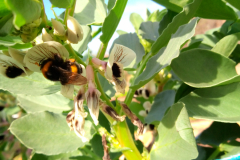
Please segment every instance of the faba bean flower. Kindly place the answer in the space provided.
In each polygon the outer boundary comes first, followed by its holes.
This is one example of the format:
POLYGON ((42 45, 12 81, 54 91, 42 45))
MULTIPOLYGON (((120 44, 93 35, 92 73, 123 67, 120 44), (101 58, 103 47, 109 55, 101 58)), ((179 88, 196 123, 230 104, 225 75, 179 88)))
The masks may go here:
POLYGON ((130 49, 129 48, 122 45, 116 44, 115 44, 110 54, 108 62, 105 62, 100 60, 96 58, 93 58, 92 61, 95 65, 101 66, 105 71, 105 77, 111 82, 115 85, 116 89, 117 92, 124 93, 125 91, 126 83, 124 74, 124 70, 123 68, 128 66, 133 62, 136 57, 136 56, 135 52, 130 49))
POLYGON ((15 78, 19 76, 24 76, 29 75, 33 72, 29 70, 23 62, 23 61, 25 54, 24 52, 14 49, 9 47, 7 54, 8 55, 0 55, 0 73, 9 78, 15 78))
POLYGON ((139 115, 143 117, 146 117, 149 112, 150 112, 152 105, 149 101, 147 101, 143 103, 143 106, 145 110, 143 110, 139 111, 139 115))
POLYGON ((76 44, 83 39, 83 30, 81 26, 76 19, 70 16, 68 16, 67 21, 67 38, 70 43, 76 44))
POLYGON ((99 105, 100 97, 101 93, 97 90, 95 85, 94 82, 94 72, 92 66, 88 65, 86 68, 88 84, 88 89, 86 93, 85 94, 86 99, 90 114, 93 120, 95 125, 98 125, 99 107, 99 105))
POLYGON ((143 88, 138 89, 135 93, 136 96, 141 96, 146 99, 147 99, 151 96, 155 94, 156 94, 157 91, 156 88, 154 80, 149 81, 143 88))
POLYGON ((29 50, 24 58, 24 61, 27 67, 31 70, 37 72, 41 72, 46 79, 53 81, 60 81, 62 85, 61 92, 65 97, 73 99, 74 87, 74 85, 82 85, 87 83, 87 79, 84 77, 85 71, 85 70, 84 66, 80 65, 81 64, 76 63, 74 59, 67 59, 69 58, 69 54, 65 47, 59 43, 54 41, 48 41, 33 47, 29 50))
POLYGON ((79 91, 77 96, 74 99, 74 108, 73 110, 69 112, 66 118, 68 124, 71 130, 74 130, 77 136, 81 138, 83 142, 85 142, 90 141, 85 137, 84 136, 85 132, 84 129, 85 119, 87 116, 87 112, 84 112, 83 104, 84 98, 84 87, 82 87, 79 91))

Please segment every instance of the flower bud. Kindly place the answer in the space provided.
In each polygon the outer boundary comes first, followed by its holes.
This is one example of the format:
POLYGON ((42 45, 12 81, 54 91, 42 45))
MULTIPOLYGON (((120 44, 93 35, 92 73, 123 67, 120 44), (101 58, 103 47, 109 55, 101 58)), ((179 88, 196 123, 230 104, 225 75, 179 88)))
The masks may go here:
POLYGON ((42 30, 42 38, 43 42, 52 41, 53 41, 53 39, 50 34, 49 35, 44 27, 42 30))
POLYGON ((54 29, 54 35, 62 36, 66 36, 65 35, 66 32, 64 27, 62 23, 54 19, 51 19, 52 24, 54 29))
POLYGON ((67 25, 68 41, 75 44, 76 44, 83 39, 83 30, 79 23, 78 23, 76 19, 70 16, 69 15, 67 21, 67 25))

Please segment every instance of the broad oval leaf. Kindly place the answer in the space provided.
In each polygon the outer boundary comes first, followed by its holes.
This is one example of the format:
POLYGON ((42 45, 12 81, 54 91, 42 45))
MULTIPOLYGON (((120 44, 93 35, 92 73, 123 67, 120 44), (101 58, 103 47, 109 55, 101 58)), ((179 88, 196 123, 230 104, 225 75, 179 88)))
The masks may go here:
POLYGON ((23 44, 22 40, 21 39, 21 38, 14 36, 6 36, 4 37, 0 37, 0 45, 2 45, 6 47, 12 46, 18 43, 21 44, 23 44))
POLYGON ((127 67, 130 68, 137 68, 138 63, 141 62, 142 58, 145 54, 144 48, 140 42, 140 41, 137 35, 135 34, 137 33, 130 33, 121 35, 116 39, 115 39, 110 50, 112 50, 112 49, 115 43, 116 44, 120 44, 125 46, 133 50, 136 54, 136 61, 132 63, 131 64, 131 65, 127 67))
POLYGON ((208 119, 216 121, 227 122, 239 122, 240 120, 240 109, 238 104, 240 103, 239 94, 240 96, 240 83, 231 83, 231 84, 214 87, 209 88, 197 89, 193 91, 189 94, 178 101, 185 103, 189 116, 194 118, 201 119, 208 119))
POLYGON ((108 43, 115 31, 118 25, 124 11, 125 7, 127 3, 127 0, 116 0, 115 5, 111 10, 107 17, 105 18, 102 29, 102 34, 100 38, 100 39, 104 44, 108 43))
POLYGON ((60 91, 61 87, 61 85, 48 80, 40 73, 33 73, 32 75, 24 77, 19 77, 12 79, 5 77, 2 75, 0 75, 0 89, 6 90, 10 92, 15 94, 32 95, 36 96, 52 94, 57 92, 60 91))
POLYGON ((130 17, 130 21, 132 24, 136 32, 137 34, 138 32, 138 30, 142 22, 144 21, 140 15, 136 13, 131 13, 130 17))
POLYGON ((154 103, 153 103, 150 111, 147 116, 146 118, 145 116, 145 122, 149 124, 155 121, 161 121, 164 116, 164 115, 168 108, 174 104, 175 95, 175 91, 173 90, 167 90, 162 92, 161 92, 155 96, 154 101, 154 103))
MULTIPOLYGON (((76 149, 85 145, 81 140, 75 133, 74 131, 70 131, 70 129, 67 124, 66 120, 66 116, 46 111, 47 112, 42 112, 32 113, 14 121, 11 125, 10 128, 11 133, 17 137, 20 141, 22 143, 27 147, 34 150, 37 153, 41 153, 47 155, 56 155, 61 153, 65 153, 77 150, 76 149)), ((85 136, 90 140, 95 132, 95 131, 90 121, 86 121, 84 131, 85 129, 85 136)))
POLYGON ((45 111, 49 111, 57 113, 61 113, 64 111, 69 110, 74 107, 73 101, 68 99, 61 95, 62 94, 57 93, 57 94, 46 95, 42 96, 20 95, 17 95, 17 100, 19 101, 19 105, 28 113, 34 112, 45 111))
POLYGON ((9 9, 13 12, 14 16, 14 21, 13 19, 14 24, 17 29, 20 29, 20 27, 27 23, 29 23, 39 18, 40 18, 41 12, 41 7, 42 7, 40 2, 35 0, 20 0, 22 1, 16 0, 4 0, 5 3, 8 8, 9 9))
POLYGON ((240 32, 233 34, 227 36, 223 38, 213 47, 211 51, 215 52, 227 57, 230 56, 230 55, 233 51, 237 45, 239 40, 240 40, 240 32))
POLYGON ((50 1, 52 4, 53 5, 56 7, 61 8, 69 8, 72 0, 59 0, 61 1, 57 0, 50 0, 50 1))
POLYGON ((67 153, 63 153, 61 154, 48 156, 43 154, 39 154, 35 153, 32 157, 31 160, 75 160, 72 158, 80 155, 82 155, 82 153, 78 150, 75 151, 67 153))
POLYGON ((76 4, 74 18, 76 18, 81 25, 88 25, 92 24, 97 25, 101 25, 103 22, 107 14, 107 7, 103 0, 81 0, 83 1, 78 0, 77 2, 76 0, 76 4))
POLYGON ((151 42, 152 42, 156 41, 159 35, 158 33, 159 23, 160 22, 154 22, 148 21, 146 22, 142 22, 139 29, 139 33, 142 37, 142 38, 147 40, 151 42))
POLYGON ((180 79, 181 79, 187 84, 193 87, 200 88, 202 88, 214 86, 218 85, 222 83, 226 83, 231 80, 238 76, 235 70, 235 62, 221 55, 208 50, 200 49, 191 49, 193 50, 189 50, 182 53, 176 58, 172 61, 171 66, 173 70, 177 75, 180 79))
MULTIPOLYGON (((233 9, 229 6, 224 1, 220 0, 215 0, 207 1, 209 0, 204 0, 198 9, 195 16, 198 16, 202 18, 211 19, 229 19, 236 20, 237 18, 237 16, 233 9)), ((193 1, 194 0, 153 0, 156 2, 166 7, 167 8, 176 12, 181 12, 182 8, 193 1)), ((236 1, 235 3, 237 3, 236 1)))
POLYGON ((178 30, 175 34, 173 34, 171 39, 168 44, 166 48, 162 48, 159 52, 148 60, 145 70, 138 76, 131 87, 136 89, 139 88, 144 85, 157 74, 160 70, 164 68, 170 64, 173 58, 177 57, 179 54, 179 50, 182 44, 193 36, 195 32, 195 28, 198 20, 198 18, 194 18, 190 23, 180 26, 178 30))
POLYGON ((182 12, 181 12, 173 18, 172 22, 163 30, 161 35, 159 36, 157 40, 153 45, 151 49, 153 55, 157 53, 162 47, 166 46, 171 38, 172 34, 173 34, 177 31, 180 26, 185 24, 189 22, 194 16, 196 11, 202 2, 204 0, 195 0, 194 2, 190 4, 185 7, 184 8, 182 12))
POLYGON ((180 160, 190 160, 195 158, 198 156, 198 152, 195 139, 193 134, 193 130, 191 126, 186 108, 185 108, 183 103, 175 103, 169 110, 163 118, 158 128, 159 137, 150 153, 150 159, 153 160, 157 160, 162 159, 167 160, 171 160, 175 159, 180 160), (174 155, 173 153, 174 150, 174 155))

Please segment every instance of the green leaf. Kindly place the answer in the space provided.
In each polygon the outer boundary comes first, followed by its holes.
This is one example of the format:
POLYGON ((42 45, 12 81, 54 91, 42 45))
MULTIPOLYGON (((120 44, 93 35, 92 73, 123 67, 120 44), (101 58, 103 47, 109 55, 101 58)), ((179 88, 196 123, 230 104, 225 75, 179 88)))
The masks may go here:
POLYGON ((198 49, 193 49, 182 53, 176 58, 172 61, 171 66, 173 70, 181 80, 182 80, 187 84, 193 87, 200 88, 202 88, 214 86, 218 85, 222 83, 230 83, 233 78, 239 77, 236 72, 235 69, 235 62, 221 55, 208 50, 198 49))
POLYGON ((100 39, 104 44, 108 43, 115 31, 118 25, 124 11, 125 7, 127 3, 127 0, 116 0, 115 6, 113 7, 107 17, 105 18, 102 29, 102 34, 100 38, 100 39))
POLYGON ((198 155, 197 147, 193 133, 193 130, 191 126, 186 108, 185 108, 183 103, 175 103, 170 109, 163 118, 159 126, 158 127, 158 133, 160 133, 160 135, 155 143, 155 147, 151 150, 150 155, 150 159, 153 160, 160 160, 158 159, 171 160, 175 159, 180 160, 188 160, 196 158, 198 155), (174 150, 174 155, 173 153, 174 150))
POLYGON ((132 24, 136 32, 137 34, 138 32, 138 31, 142 22, 144 21, 140 15, 136 13, 131 13, 130 17, 130 21, 132 24))
POLYGON ((191 41, 189 45, 193 45, 192 44, 197 42, 201 40, 202 42, 202 44, 209 45, 207 46, 214 47, 219 40, 220 39, 217 39, 214 35, 208 34, 201 34, 194 36, 191 40, 191 41))
POLYGON ((188 111, 190 117, 202 119, 208 119, 216 121, 227 122, 236 122, 240 121, 240 107, 239 109, 238 105, 240 102, 239 98, 240 90, 240 83, 231 83, 231 84, 214 87, 209 88, 197 89, 193 91, 189 94, 178 101, 185 103, 183 104, 185 104, 188 111))
POLYGON ((187 95, 191 92, 197 88, 194 88, 184 83, 182 83, 180 87, 178 89, 176 93, 175 100, 175 102, 178 102, 178 100, 187 95))
POLYGON ((240 4, 238 0, 224 0, 227 2, 239 10, 240 10, 240 4))
POLYGON ((232 34, 225 37, 220 40, 216 45, 216 46, 213 47, 211 51, 215 52, 227 57, 230 56, 230 55, 233 51, 237 45, 239 40, 240 40, 240 32, 237 33, 233 34, 232 34))
POLYGON ((108 4, 107 7, 109 11, 113 8, 116 2, 116 0, 108 0, 108 4))
POLYGON ((22 40, 21 39, 21 38, 14 36, 7 36, 3 37, 0 37, 0 45, 6 46, 7 47, 12 46, 18 43, 23 44, 22 40))
POLYGON ((90 143, 92 147, 93 151, 97 156, 102 157, 103 157, 104 153, 103 151, 102 138, 99 134, 95 134, 93 138, 91 139, 90 143))
POLYGON ((182 12, 181 12, 173 18, 172 22, 171 22, 158 38, 156 42, 153 45, 151 49, 153 55, 157 53, 162 47, 166 46, 171 38, 172 34, 176 32, 180 26, 185 24, 189 22, 194 16, 196 11, 202 2, 204 0, 195 0, 194 2, 190 4, 185 7, 184 8, 182 12))
MULTIPOLYGON (((27 147, 34 150, 37 153, 48 155, 53 155, 75 151, 76 149, 85 145, 81 140, 75 133, 74 131, 70 131, 70 129, 66 122, 66 116, 46 111, 47 112, 42 112, 32 113, 14 121, 11 125, 10 128, 11 133, 17 137, 20 141, 22 143, 27 147)), ((90 140, 95 132, 93 128, 92 123, 86 120, 84 129, 85 131, 85 136, 90 140)))
POLYGON ((71 3, 72 3, 71 0, 59 0, 61 1, 57 0, 50 0, 50 1, 52 4, 53 5, 56 7, 61 8, 69 8, 71 3))
POLYGON ((29 113, 34 112, 45 111, 49 111, 57 113, 62 113, 62 111, 70 110, 74 106, 73 101, 70 100, 61 95, 62 94, 57 93, 57 94, 46 95, 42 96, 20 95, 17 95, 17 98, 20 104, 19 104, 25 111, 29 113))
POLYGON ((132 88, 139 88, 145 84, 156 75, 159 71, 167 66, 171 63, 172 59, 178 56, 180 47, 185 41, 189 39, 193 36, 195 32, 195 28, 198 20, 198 18, 195 18, 189 23, 179 27, 178 31, 174 34, 173 34, 171 39, 168 44, 167 47, 162 48, 155 56, 151 57, 148 61, 145 69, 136 79, 133 84, 132 88))
POLYGON ((41 3, 35 0, 20 0, 22 1, 16 0, 6 0, 4 1, 7 7, 12 11, 14 15, 14 19, 13 22, 15 27, 19 30, 21 26, 22 26, 27 23, 29 23, 39 18, 40 18, 41 12, 41 3))
POLYGON ((137 68, 137 64, 138 65, 140 61, 141 63, 142 58, 145 54, 144 48, 140 42, 140 41, 137 35, 135 34, 137 33, 127 33, 129 34, 124 34, 119 36, 119 37, 115 39, 110 50, 111 51, 115 43, 116 44, 120 44, 125 46, 133 50, 136 54, 136 61, 131 63, 131 65, 127 67, 130 68, 137 68))
POLYGON ((60 84, 56 85, 57 84, 44 78, 44 76, 40 73, 33 73, 32 75, 24 77, 19 77, 12 79, 10 79, 1 75, 0 74, 1 79, 0 84, 0 89, 6 90, 15 94, 32 95, 36 96, 52 94, 57 92, 60 91, 61 86, 60 84))
POLYGON ((12 12, 7 8, 7 7, 4 2, 4 0, 0 0, 0 17, 2 17, 10 13, 12 12))
MULTIPOLYGON (((233 9, 224 2, 225 1, 219 0, 215 0, 207 1, 209 0, 204 0, 198 9, 195 16, 208 19, 228 19, 235 20, 238 18, 236 14, 233 9)), ((156 2, 160 4, 173 11, 178 12, 182 11, 182 8, 188 4, 189 4, 194 1, 192 0, 153 0, 156 2)), ((236 3, 238 3, 237 1, 236 3)))
POLYGON ((143 122, 144 122, 144 117, 143 117, 139 115, 139 111, 144 110, 146 109, 144 109, 142 104, 136 102, 132 102, 129 106, 130 110, 143 122))
POLYGON ((91 25, 89 24, 97 25, 101 25, 103 22, 107 14, 107 7, 103 0, 84 0, 80 1, 76 1, 76 4, 74 18, 76 18, 81 25, 91 25))
POLYGON ((203 131, 197 138, 197 142, 198 142, 202 144, 206 144, 218 146, 221 143, 226 142, 229 140, 233 140, 237 138, 239 138, 240 132, 240 128, 238 124, 234 123, 227 123, 217 122, 213 122, 210 127, 203 131))
POLYGON ((75 151, 67 153, 64 153, 57 155, 48 156, 43 154, 39 154, 35 153, 31 159, 32 160, 72 160, 72 157, 82 155, 82 153, 78 150, 75 151))
POLYGON ((82 27, 84 35, 83 34, 83 39, 77 44, 72 44, 73 49, 75 50, 80 54, 81 54, 87 49, 88 45, 88 44, 92 39, 91 34, 91 30, 89 26, 83 26, 82 24, 81 28, 82 27))
POLYGON ((167 9, 163 9, 162 11, 157 10, 152 13, 151 14, 147 19, 148 21, 157 22, 161 21, 164 16, 167 12, 167 9))
POLYGON ((159 27, 158 32, 160 36, 162 33, 168 25, 168 24, 172 22, 173 18, 177 15, 177 13, 170 10, 167 10, 167 12, 163 17, 159 24, 159 27))
MULTIPOLYGON (((18 43, 10 47, 13 48, 18 49, 22 49, 31 48, 32 46, 32 44, 31 43, 27 43, 21 44, 18 43)), ((8 47, 3 45, 0 45, 0 50, 8 50, 8 47)))
POLYGON ((233 140, 235 141, 232 141, 228 143, 222 143, 220 146, 220 147, 222 151, 226 151, 228 152, 220 157, 222 158, 227 158, 231 156, 233 157, 239 155, 240 153, 240 142, 233 140))
POLYGON ((151 42, 152 42, 156 41, 159 35, 158 34, 159 22, 154 22, 149 21, 145 22, 142 22, 139 29, 139 33, 142 37, 142 38, 147 40, 151 42))
POLYGON ((127 34, 128 32, 121 30, 119 30, 115 31, 119 34, 117 35, 127 34))
POLYGON ((114 87, 113 84, 109 83, 109 81, 98 73, 98 77, 102 87, 104 91, 107 95, 109 97, 113 97, 114 96, 116 92, 114 87))
POLYGON ((147 116, 146 118, 145 116, 145 122, 149 124, 155 121, 161 121, 164 116, 164 115, 168 108, 174 104, 175 95, 175 91, 173 90, 167 90, 162 92, 161 92, 155 96, 154 101, 154 103, 153 103, 150 111, 147 116))

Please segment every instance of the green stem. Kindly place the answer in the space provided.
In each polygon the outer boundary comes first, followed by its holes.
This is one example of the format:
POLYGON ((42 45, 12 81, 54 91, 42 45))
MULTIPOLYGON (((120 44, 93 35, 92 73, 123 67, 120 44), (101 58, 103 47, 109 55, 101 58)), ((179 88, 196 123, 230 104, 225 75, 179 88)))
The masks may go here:
POLYGON ((70 8, 69 13, 70 16, 73 16, 74 14, 76 4, 76 0, 73 0, 72 5, 70 8))
MULTIPOLYGON (((143 59, 143 60, 141 64, 137 69, 136 73, 134 77, 132 85, 133 84, 134 84, 135 81, 137 77, 141 74, 145 67, 148 60, 151 56, 151 53, 148 53, 143 59)), ((131 102, 133 97, 136 90, 137 89, 129 88, 129 90, 127 94, 124 102, 126 105, 130 105, 131 102)))
POLYGON ((41 14, 42 22, 44 25, 45 28, 47 25, 47 17, 45 13, 45 9, 44 5, 43 0, 40 0, 41 4, 42 2, 43 10, 41 14))
POLYGON ((92 36, 92 39, 96 37, 102 30, 102 28, 101 26, 98 30, 93 32, 91 36, 92 36))
POLYGON ((216 159, 216 158, 221 151, 219 147, 217 147, 215 151, 211 154, 207 160, 212 160, 216 159))
POLYGON ((89 154, 91 157, 92 155, 92 159, 93 158, 96 160, 103 160, 93 152, 86 147, 84 147, 79 150, 81 151, 82 150, 89 154))
POLYGON ((63 24, 67 25, 67 19, 69 11, 69 8, 66 8, 64 18, 63 24))
POLYGON ((65 47, 72 55, 74 55, 76 61, 81 64, 85 66, 86 68, 86 65, 84 61, 83 62, 81 58, 79 58, 79 57, 76 53, 74 49, 72 48, 71 44, 66 44, 65 47))
POLYGON ((106 49, 107 49, 108 43, 103 44, 105 43, 101 43, 97 56, 98 59, 102 60, 104 57, 106 49))

